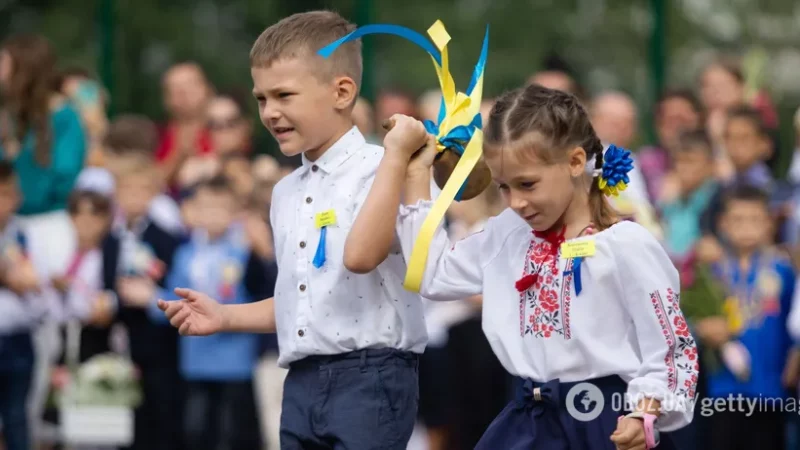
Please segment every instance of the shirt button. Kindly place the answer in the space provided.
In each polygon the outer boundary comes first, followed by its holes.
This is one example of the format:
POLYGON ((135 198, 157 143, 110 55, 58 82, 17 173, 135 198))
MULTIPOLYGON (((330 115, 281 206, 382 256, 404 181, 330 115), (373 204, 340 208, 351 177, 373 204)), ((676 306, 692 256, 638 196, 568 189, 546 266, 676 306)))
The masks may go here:
POLYGON ((309 204, 312 203, 313 199, 310 197, 306 197, 305 201, 309 204))
POLYGON ((304 332, 301 328, 297 333, 299 337, 303 337, 305 333, 304 332))
POLYGON ((312 170, 313 172, 317 172, 319 169, 317 165, 312 165, 312 170))
POLYGON ((306 245, 305 241, 301 241, 299 244, 300 248, 305 248, 306 246, 306 245))
POLYGON ((306 290, 306 286, 305 284, 301 284, 299 287, 299 289, 302 293, 303 292, 306 290))

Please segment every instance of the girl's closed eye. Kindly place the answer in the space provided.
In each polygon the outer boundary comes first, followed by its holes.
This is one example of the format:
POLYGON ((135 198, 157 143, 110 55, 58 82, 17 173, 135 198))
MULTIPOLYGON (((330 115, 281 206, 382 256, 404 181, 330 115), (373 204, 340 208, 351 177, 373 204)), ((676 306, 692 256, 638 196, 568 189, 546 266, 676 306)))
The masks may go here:
POLYGON ((522 189, 527 190, 532 190, 536 187, 538 183, 534 181, 524 181, 519 183, 519 187, 522 189))

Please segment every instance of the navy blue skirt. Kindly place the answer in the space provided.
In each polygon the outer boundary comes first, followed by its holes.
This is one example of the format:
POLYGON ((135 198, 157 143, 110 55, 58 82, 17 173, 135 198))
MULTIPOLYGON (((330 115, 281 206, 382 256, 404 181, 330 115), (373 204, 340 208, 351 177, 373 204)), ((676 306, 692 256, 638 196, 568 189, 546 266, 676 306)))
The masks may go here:
MULTIPOLYGON (((475 450, 615 450, 615 446, 610 437, 616 429, 619 418, 629 412, 624 410, 624 395, 628 385, 616 375, 579 382, 561 383, 557 380, 541 383, 518 379, 515 400, 511 401, 486 430, 475 450)), ((674 450, 669 437, 662 433, 657 450, 674 450)))

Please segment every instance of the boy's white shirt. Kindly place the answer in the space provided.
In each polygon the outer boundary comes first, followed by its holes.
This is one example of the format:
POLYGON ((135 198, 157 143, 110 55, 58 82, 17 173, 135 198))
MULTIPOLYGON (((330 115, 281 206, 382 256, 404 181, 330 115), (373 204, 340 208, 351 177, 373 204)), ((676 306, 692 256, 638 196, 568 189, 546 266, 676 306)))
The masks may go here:
POLYGON ((303 165, 278 183, 274 188, 270 216, 275 241, 277 265, 279 269, 275 290, 275 312, 279 345, 279 365, 284 367, 307 356, 338 354, 368 348, 391 348, 422 353, 428 340, 421 298, 403 288, 406 264, 398 243, 384 262, 369 274, 353 274, 344 267, 343 254, 346 237, 368 194, 384 152, 383 148, 368 143, 354 126, 314 163, 303 156, 303 165), (320 237, 320 230, 315 225, 315 214, 334 210, 337 223, 326 230, 325 264, 319 269, 312 265, 320 237))
MULTIPOLYGON (((62 308, 60 295, 51 285, 50 280, 56 274, 50 273, 48 259, 48 249, 36 243, 28 238, 26 252, 40 283, 40 291, 27 293, 19 295, 5 288, 0 288, 0 334, 7 334, 31 330, 47 320, 60 319, 62 308)), ((21 229, 19 222, 12 218, 9 224, 4 230, 0 230, 0 241, 16 240, 17 230, 21 229)))
MULTIPOLYGON (((542 271, 541 288, 535 285, 523 293, 517 292, 516 283, 546 252, 542 238, 534 236, 529 225, 511 210, 507 210, 487 222, 485 229, 452 245, 440 226, 431 244, 420 295, 433 300, 453 300, 483 294, 482 327, 498 359, 511 374, 541 382, 558 379, 564 382, 582 381, 616 374, 628 383, 628 399, 655 398, 664 402, 665 410, 658 422, 659 428, 668 432, 691 422, 691 401, 696 393, 697 369, 696 346, 679 308, 679 282, 677 270, 656 239, 639 224, 624 221, 608 229, 573 241, 594 241, 595 253, 583 259, 580 272, 583 291, 576 296, 570 259, 559 257, 555 269, 549 266, 542 271), (533 324, 556 325, 545 334, 529 330, 533 324), (558 323, 548 322, 554 312, 558 312, 558 323)), ((402 207, 398 221, 398 230, 404 254, 409 255, 415 238, 433 203, 428 201, 402 207)))

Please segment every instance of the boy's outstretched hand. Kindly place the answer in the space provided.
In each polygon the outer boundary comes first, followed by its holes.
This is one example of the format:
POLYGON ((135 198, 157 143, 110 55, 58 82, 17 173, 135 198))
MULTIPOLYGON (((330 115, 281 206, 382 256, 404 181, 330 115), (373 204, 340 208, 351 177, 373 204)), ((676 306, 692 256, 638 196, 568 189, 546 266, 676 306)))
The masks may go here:
POLYGON ((183 299, 172 301, 158 300, 158 306, 165 314, 172 325, 178 329, 181 335, 204 336, 222 331, 224 326, 224 313, 222 305, 203 293, 184 288, 177 288, 173 291, 183 299))

